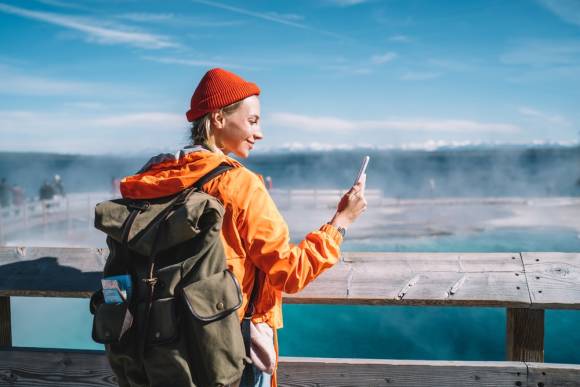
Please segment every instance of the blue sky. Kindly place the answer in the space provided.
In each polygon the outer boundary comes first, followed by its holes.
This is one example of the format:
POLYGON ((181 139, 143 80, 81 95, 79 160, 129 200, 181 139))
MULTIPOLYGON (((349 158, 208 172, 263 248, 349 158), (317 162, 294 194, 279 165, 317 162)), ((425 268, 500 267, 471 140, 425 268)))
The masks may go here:
POLYGON ((175 149, 187 142, 187 124, 184 115, 197 82, 209 68, 218 66, 231 70, 260 85, 265 139, 257 149, 264 150, 285 147, 329 148, 361 145, 383 147, 428 147, 439 144, 492 143, 576 142, 580 135, 580 0, 487 0, 483 1, 373 0, 220 1, 194 0, 155 1, 149 0, 0 0, 0 150, 98 154, 157 152, 175 149))

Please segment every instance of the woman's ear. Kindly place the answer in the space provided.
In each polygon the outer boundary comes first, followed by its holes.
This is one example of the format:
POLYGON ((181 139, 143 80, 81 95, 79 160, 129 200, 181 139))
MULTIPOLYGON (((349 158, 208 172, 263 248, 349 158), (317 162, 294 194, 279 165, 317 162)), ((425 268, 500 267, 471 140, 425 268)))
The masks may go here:
POLYGON ((217 129, 222 129, 225 125, 225 116, 222 110, 220 110, 212 112, 210 118, 211 126, 217 129))

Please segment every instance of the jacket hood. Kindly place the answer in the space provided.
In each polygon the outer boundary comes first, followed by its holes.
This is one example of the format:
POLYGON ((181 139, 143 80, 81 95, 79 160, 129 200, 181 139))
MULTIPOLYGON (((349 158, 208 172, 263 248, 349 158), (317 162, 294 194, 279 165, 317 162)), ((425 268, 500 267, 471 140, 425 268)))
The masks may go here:
POLYGON ((121 193, 124 198, 135 199, 154 199, 172 195, 182 191, 196 183, 202 177, 221 164, 227 164, 237 168, 242 166, 239 162, 225 155, 203 150, 199 150, 187 154, 177 160, 166 161, 161 163, 155 164, 143 173, 125 177, 121 180, 120 187, 121 193))

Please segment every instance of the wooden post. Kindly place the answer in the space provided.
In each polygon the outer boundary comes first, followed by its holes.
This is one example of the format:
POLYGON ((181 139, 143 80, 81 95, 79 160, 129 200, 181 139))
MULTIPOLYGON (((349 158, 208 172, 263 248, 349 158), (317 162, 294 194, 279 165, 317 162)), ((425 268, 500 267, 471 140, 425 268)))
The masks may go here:
POLYGON ((70 201, 69 197, 66 197, 66 212, 67 232, 67 236, 69 236, 70 238, 72 226, 72 220, 70 210, 70 201))
POLYGON ((92 218, 93 214, 93 210, 91 206, 91 198, 90 193, 87 197, 87 209, 88 223, 87 221, 88 230, 92 230, 93 226, 92 218))
POLYGON ((45 238, 47 233, 48 217, 48 200, 42 200, 41 203, 42 210, 43 224, 43 235, 45 238))
POLYGON ((11 321, 10 304, 10 297, 0 296, 0 348, 12 347, 11 321))
POLYGON ((3 222, 3 217, 4 215, 2 211, 0 211, 0 246, 3 246, 5 243, 4 239, 3 222))
POLYGON ((28 229, 28 218, 29 204, 25 201, 23 208, 23 218, 24 220, 25 228, 28 229))
POLYGON ((507 308, 506 356, 508 361, 544 362, 544 309, 507 308))

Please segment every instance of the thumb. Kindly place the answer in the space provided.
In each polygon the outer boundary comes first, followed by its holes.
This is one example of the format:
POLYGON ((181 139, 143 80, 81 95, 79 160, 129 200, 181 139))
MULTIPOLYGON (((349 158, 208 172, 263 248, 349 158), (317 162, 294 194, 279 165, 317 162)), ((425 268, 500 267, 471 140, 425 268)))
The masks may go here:
POLYGON ((360 182, 361 183, 363 190, 366 185, 366 181, 367 177, 366 173, 364 173, 361 178, 360 181, 360 182))

